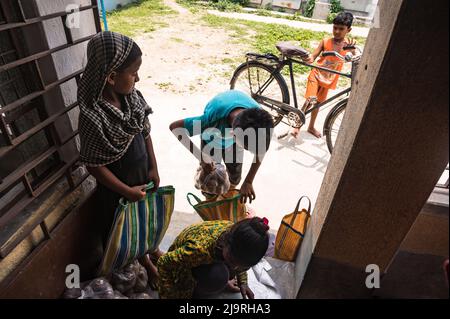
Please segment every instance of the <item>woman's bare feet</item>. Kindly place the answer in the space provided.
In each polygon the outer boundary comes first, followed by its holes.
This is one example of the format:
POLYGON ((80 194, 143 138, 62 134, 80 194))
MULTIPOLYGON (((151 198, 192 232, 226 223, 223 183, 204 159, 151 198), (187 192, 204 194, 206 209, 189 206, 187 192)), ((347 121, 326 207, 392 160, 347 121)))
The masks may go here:
POLYGON ((152 265, 152 267, 147 268, 148 280, 149 285, 152 290, 157 290, 157 286, 159 278, 159 274, 157 270, 156 266, 152 265))
POLYGON ((156 290, 159 276, 157 268, 153 262, 152 261, 149 254, 146 254, 146 255, 139 259, 139 263, 145 268, 147 272, 148 280, 149 285, 152 290, 156 290))
POLYGON ((240 288, 239 287, 236 279, 232 279, 230 280, 229 280, 225 289, 227 292, 231 292, 235 293, 236 292, 240 292, 240 288))
POLYGON ((308 130, 307 131, 314 136, 318 138, 321 138, 322 136, 320 132, 313 127, 312 128, 308 128, 308 130))

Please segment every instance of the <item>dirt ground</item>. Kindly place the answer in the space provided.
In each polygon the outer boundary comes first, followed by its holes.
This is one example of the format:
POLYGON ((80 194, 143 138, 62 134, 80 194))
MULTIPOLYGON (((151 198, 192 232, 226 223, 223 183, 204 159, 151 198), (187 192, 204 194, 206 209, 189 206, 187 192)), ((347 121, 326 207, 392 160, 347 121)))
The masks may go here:
POLYGON ((140 87, 155 93, 163 93, 166 97, 173 94, 180 95, 205 94, 211 96, 211 92, 219 92, 227 88, 229 79, 224 78, 225 72, 232 72, 232 67, 228 64, 221 62, 225 59, 233 59, 240 58, 244 61, 244 56, 239 52, 247 52, 247 46, 243 43, 239 44, 233 43, 232 32, 223 30, 219 32, 216 28, 208 27, 200 20, 200 16, 192 13, 171 0, 165 0, 164 3, 176 11, 178 11, 178 15, 169 18, 168 26, 135 38, 136 42, 140 45, 144 53, 143 64, 140 71, 141 77, 140 87))

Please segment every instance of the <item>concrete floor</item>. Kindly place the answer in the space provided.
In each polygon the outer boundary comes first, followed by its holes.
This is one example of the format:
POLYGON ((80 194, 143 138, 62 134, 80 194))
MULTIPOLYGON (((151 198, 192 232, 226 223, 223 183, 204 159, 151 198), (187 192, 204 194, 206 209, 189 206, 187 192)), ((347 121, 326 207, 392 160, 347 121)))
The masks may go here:
MULTIPOLYGON (((249 272, 249 284, 254 293, 256 298, 260 299, 271 298, 280 298, 276 295, 285 296, 288 298, 293 298, 293 286, 290 285, 292 273, 294 269, 292 263, 285 262, 268 257, 266 261, 274 268, 270 273, 271 278, 279 285, 276 291, 269 288, 258 282, 253 272, 249 272)), ((160 245, 160 249, 166 252, 178 234, 186 227, 194 223, 201 222, 201 218, 197 214, 187 213, 183 213, 178 211, 174 211, 169 227, 160 245)), ((207 297, 211 299, 242 299, 241 294, 239 293, 224 292, 207 297)), ((158 298, 158 294, 154 291, 149 290, 148 293, 154 298, 158 298)), ((275 232, 271 230, 271 241, 274 241, 275 237, 275 232)))
MULTIPOLYGON (((256 194, 256 200, 250 205, 259 216, 268 218, 272 229, 278 229, 282 217, 293 210, 299 197, 305 195, 309 196, 314 206, 330 156, 324 139, 318 139, 303 130, 297 140, 289 138, 280 141, 274 140, 254 181, 254 187, 256 194)), ((200 115, 209 99, 213 97, 215 92, 209 96, 193 94, 189 96, 166 95, 162 92, 146 92, 144 87, 143 92, 144 96, 152 96, 148 99, 155 112, 150 117, 152 125, 152 136, 159 167, 161 185, 174 185, 176 190, 175 211, 192 214, 192 221, 198 220, 198 216, 186 200, 186 193, 191 192, 200 196, 200 192, 194 188, 194 178, 198 163, 196 159, 177 141, 168 128, 172 121, 189 116, 200 115)), ((252 155, 246 152, 244 161, 243 180, 251 164, 252 155)), ((328 110, 319 113, 316 127, 321 130, 328 110)), ((286 131, 288 126, 281 124, 274 130, 277 135, 286 131)))
MULTIPOLYGON (((161 180, 161 185, 173 185, 176 190, 175 211, 192 215, 192 221, 197 221, 198 217, 186 199, 186 193, 201 194, 194 186, 194 178, 198 164, 197 160, 181 145, 169 130, 169 124, 173 121, 192 116, 201 115, 207 102, 217 94, 229 89, 229 79, 218 75, 217 62, 212 62, 212 57, 243 57, 248 48, 242 48, 232 43, 233 38, 225 31, 221 32, 202 25, 196 18, 171 0, 165 0, 165 4, 180 12, 176 21, 168 27, 156 31, 149 36, 144 35, 136 39, 145 54, 140 72, 141 81, 137 85, 154 111, 150 118, 153 142, 158 163, 161 180), (172 84, 170 89, 165 90, 158 86, 159 82, 167 82, 172 84), (196 65, 191 58, 204 62, 205 66, 196 65), (170 41, 174 36, 183 38, 183 42, 170 41), (188 89, 184 86, 191 86, 196 89, 188 89), (203 34, 199 39, 198 34, 203 34)), ((284 215, 292 212, 299 198, 304 195, 310 197, 313 207, 321 185, 330 156, 324 139, 318 139, 303 130, 297 140, 292 139, 274 140, 254 181, 256 199, 251 205, 258 216, 267 217, 271 228, 277 230, 284 215)), ((322 131, 324 121, 329 109, 323 109, 319 114, 316 126, 317 130, 322 131)), ((244 160, 243 181, 252 162, 252 155, 246 151, 244 160)), ((276 136, 287 131, 287 126, 281 123, 275 130, 276 136)), ((298 94, 301 105, 303 102, 303 88, 298 94)), ((198 136, 195 140, 198 146, 200 141, 198 136)))

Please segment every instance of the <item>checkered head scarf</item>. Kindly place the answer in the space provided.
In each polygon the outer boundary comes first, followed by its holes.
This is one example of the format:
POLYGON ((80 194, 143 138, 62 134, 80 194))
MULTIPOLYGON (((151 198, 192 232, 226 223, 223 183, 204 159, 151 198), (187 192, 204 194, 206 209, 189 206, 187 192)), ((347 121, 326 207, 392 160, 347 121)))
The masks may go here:
POLYGON ((134 44, 133 40, 123 35, 112 32, 100 32, 89 41, 87 48, 87 64, 78 87, 78 100, 80 108, 79 123, 79 132, 81 145, 80 152, 80 162, 85 165, 94 167, 107 165, 118 160, 124 155, 136 134, 143 132, 145 139, 150 133, 150 124, 147 116, 152 112, 141 93, 135 89, 128 95, 124 96, 125 105, 120 110, 102 98, 102 94, 110 73, 118 69, 126 60, 131 51, 134 44))

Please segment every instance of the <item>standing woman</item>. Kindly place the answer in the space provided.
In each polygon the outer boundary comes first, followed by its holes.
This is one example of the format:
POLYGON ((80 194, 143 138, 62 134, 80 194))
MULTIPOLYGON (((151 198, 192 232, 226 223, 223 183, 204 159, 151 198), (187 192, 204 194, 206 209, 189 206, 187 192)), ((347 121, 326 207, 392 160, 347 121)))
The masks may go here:
MULTIPOLYGON (((139 91, 135 89, 135 83, 139 81, 138 71, 142 62, 142 52, 136 43, 131 39, 123 35, 112 32, 101 32, 94 36, 87 45, 87 64, 78 88, 78 99, 80 107, 79 124, 79 130, 81 146, 80 155, 80 161, 97 180, 97 197, 100 209, 98 213, 101 221, 99 230, 102 234, 103 244, 106 248, 109 232, 113 224, 115 211, 121 197, 133 202, 143 199, 145 195, 144 187, 152 180, 154 184, 153 191, 157 190, 159 183, 158 169, 150 134, 150 124, 147 116, 153 112, 139 91)), ((157 270, 148 254, 138 261, 148 270, 150 284, 155 284, 158 275, 157 270)), ((152 259, 157 260, 162 253, 158 250, 152 253, 152 259)))

